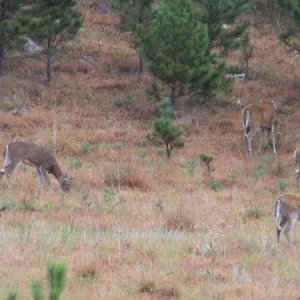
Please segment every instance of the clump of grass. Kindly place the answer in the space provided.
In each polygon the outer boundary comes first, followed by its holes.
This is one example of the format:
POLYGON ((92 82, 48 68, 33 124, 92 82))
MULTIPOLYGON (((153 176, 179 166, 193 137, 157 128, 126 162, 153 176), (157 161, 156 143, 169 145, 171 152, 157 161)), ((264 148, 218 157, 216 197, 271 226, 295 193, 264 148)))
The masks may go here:
POLYGON ((166 212, 166 220, 167 220, 164 227, 168 230, 176 230, 189 232, 193 232, 196 226, 196 221, 195 216, 193 211, 185 207, 184 208, 181 202, 179 206, 172 211, 166 212))
POLYGON ((98 273, 98 271, 97 264, 92 263, 81 267, 79 271, 78 272, 78 277, 79 277, 85 280, 94 280, 96 277, 98 273))
POLYGON ((106 174, 105 179, 105 185, 109 186, 118 187, 118 188, 123 187, 128 187, 134 189, 134 188, 141 189, 145 190, 149 188, 149 184, 146 178, 138 175, 136 170, 132 170, 131 168, 127 167, 123 168, 113 168, 110 172, 106 174))
POLYGON ((261 208, 256 204, 253 204, 255 205, 246 208, 244 214, 242 218, 245 223, 248 220, 258 220, 262 218, 263 216, 263 212, 261 208))
POLYGON ((285 179, 282 179, 278 180, 278 181, 275 187, 272 192, 276 194, 277 193, 282 193, 286 191, 288 187, 288 183, 285 179))
POLYGON ((139 292, 140 293, 144 294, 148 294, 155 298, 156 299, 178 299, 180 296, 179 292, 176 287, 168 285, 159 287, 157 285, 154 280, 145 280, 140 283, 139 292))
POLYGON ((74 158, 69 157, 67 160, 68 166, 73 169, 78 169, 82 167, 83 166, 83 162, 81 160, 74 158))
POLYGON ((213 178, 211 178, 208 180, 208 184, 211 189, 216 192, 223 189, 224 187, 219 181, 213 178))
POLYGON ((145 280, 140 283, 139 293, 143 293, 152 294, 156 291, 156 283, 152 280, 145 280))
POLYGON ((85 155, 88 154, 94 149, 94 145, 87 142, 83 143, 82 142, 80 150, 81 154, 85 155))
POLYGON ((272 172, 275 176, 279 177, 284 176, 288 174, 288 165, 284 162, 280 160, 278 160, 273 168, 272 172))
POLYGON ((123 108, 128 109, 132 107, 134 102, 133 103, 133 99, 130 97, 126 97, 122 99, 114 99, 113 104, 114 102, 115 107, 119 108, 123 108))

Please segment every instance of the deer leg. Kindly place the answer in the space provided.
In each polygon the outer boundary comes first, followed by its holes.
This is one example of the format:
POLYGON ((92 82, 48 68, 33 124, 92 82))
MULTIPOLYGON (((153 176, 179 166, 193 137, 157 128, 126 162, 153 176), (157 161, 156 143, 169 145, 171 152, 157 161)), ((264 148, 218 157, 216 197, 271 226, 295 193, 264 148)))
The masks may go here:
POLYGON ((5 172, 3 174, 5 173, 6 175, 7 180, 9 189, 11 187, 10 182, 10 178, 13 173, 16 169, 21 163, 21 161, 18 162, 11 162, 6 166, 5 167, 5 172))
POLYGON ((300 170, 299 167, 296 171, 296 182, 297 186, 299 186, 300 176, 300 170))
POLYGON ((288 219, 287 224, 284 230, 284 233, 288 242, 289 246, 292 247, 292 245, 290 239, 290 232, 293 227, 295 222, 298 218, 298 214, 293 214, 293 216, 289 216, 288 219))
POLYGON ((39 190, 39 194, 43 189, 44 184, 46 181, 48 185, 51 191, 51 189, 49 177, 46 170, 41 167, 40 166, 37 170, 39 177, 40 181, 39 190))
POLYGON ((248 155, 251 156, 252 156, 252 148, 251 144, 252 140, 256 133, 256 129, 255 131, 253 128, 249 128, 251 129, 246 133, 245 132, 245 137, 247 142, 248 150, 248 155))
POLYGON ((262 141, 263 137, 263 130, 265 129, 261 128, 260 128, 259 132, 260 134, 259 139, 259 143, 258 152, 262 151, 261 150, 262 141))
POLYGON ((271 126, 271 135, 273 148, 274 154, 277 154, 275 144, 275 127, 273 123, 271 126))
POLYGON ((287 218, 283 216, 282 217, 282 218, 279 224, 278 223, 276 227, 277 233, 277 242, 279 246, 279 244, 280 235, 282 228, 286 225, 287 221, 287 218))

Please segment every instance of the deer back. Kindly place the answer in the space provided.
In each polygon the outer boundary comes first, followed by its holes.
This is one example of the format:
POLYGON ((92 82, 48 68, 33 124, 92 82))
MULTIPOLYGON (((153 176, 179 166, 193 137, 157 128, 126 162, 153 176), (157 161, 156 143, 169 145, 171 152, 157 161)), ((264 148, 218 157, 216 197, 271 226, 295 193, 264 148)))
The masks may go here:
MULTIPOLYGON (((270 104, 264 103, 258 103, 254 104, 251 104, 246 106, 243 111, 243 116, 244 120, 246 119, 245 118, 249 117, 249 122, 251 127, 266 127, 270 128, 272 125, 276 123, 276 113, 274 107, 273 108, 270 104)), ((244 122, 245 125, 245 121, 244 122)))

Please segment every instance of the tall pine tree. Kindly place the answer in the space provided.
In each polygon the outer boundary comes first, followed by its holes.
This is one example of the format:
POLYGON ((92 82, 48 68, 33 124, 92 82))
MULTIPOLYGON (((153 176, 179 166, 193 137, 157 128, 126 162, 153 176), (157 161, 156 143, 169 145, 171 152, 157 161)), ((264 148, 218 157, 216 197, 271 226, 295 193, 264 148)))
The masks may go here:
POLYGON ((21 0, 2 0, 0 3, 0 75, 3 70, 3 63, 6 57, 8 50, 13 48, 17 45, 19 41, 19 37, 27 31, 28 27, 27 28, 28 23, 25 16, 26 11, 22 9, 26 2, 21 0))
MULTIPOLYGON (((115 12, 121 16, 122 22, 120 26, 119 26, 122 31, 129 31, 133 33, 135 39, 137 38, 136 33, 137 27, 140 26, 147 27, 147 24, 149 24, 152 16, 152 6, 155 0, 112 0, 112 7, 115 12)), ((139 54, 139 72, 140 74, 144 73, 144 61, 143 57, 139 54)))
POLYGON ((202 14, 201 21, 208 26, 207 28, 209 40, 208 53, 214 48, 218 48, 221 55, 227 54, 228 50, 235 48, 239 45, 239 40, 243 35, 249 24, 248 22, 238 20, 239 17, 247 12, 251 8, 251 4, 249 0, 193 0, 201 8, 202 14))
POLYGON ((57 52, 59 44, 68 40, 73 39, 80 28, 83 24, 83 17, 79 10, 76 8, 77 2, 76 0, 33 0, 32 13, 34 19, 32 24, 33 36, 43 41, 46 41, 47 73, 47 79, 49 83, 52 78, 52 72, 51 65, 53 58, 57 52))
POLYGON ((299 37, 300 29, 300 0, 277 0, 277 3, 282 7, 283 11, 284 22, 282 22, 283 24, 283 28, 280 34, 280 39, 286 44, 297 51, 300 51, 300 41, 299 37))
POLYGON ((149 64, 149 69, 152 74, 159 79, 170 88, 170 97, 173 107, 177 97, 185 94, 197 92, 206 95, 219 88, 221 83, 221 76, 225 68, 225 63, 221 61, 216 61, 214 56, 207 54, 209 43, 206 27, 201 23, 201 12, 194 6, 190 0, 167 0, 166 3, 159 8, 154 17, 149 31, 140 29, 139 34, 140 42, 140 51, 146 58, 149 64))

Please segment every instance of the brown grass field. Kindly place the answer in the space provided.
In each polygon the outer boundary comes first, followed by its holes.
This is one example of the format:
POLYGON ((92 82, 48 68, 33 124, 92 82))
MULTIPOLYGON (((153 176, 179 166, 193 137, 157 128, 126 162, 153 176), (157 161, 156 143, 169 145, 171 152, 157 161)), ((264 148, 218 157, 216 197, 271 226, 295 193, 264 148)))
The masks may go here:
POLYGON ((275 32, 263 24, 252 25, 254 55, 250 62, 250 81, 234 83, 231 90, 199 107, 187 105, 181 101, 177 122, 184 126, 184 148, 175 150, 170 160, 166 159, 164 149, 145 144, 144 136, 152 131, 151 124, 155 116, 155 105, 147 101, 144 91, 151 79, 149 75, 137 76, 138 60, 128 35, 120 33, 114 28, 119 18, 109 14, 101 14, 82 5, 86 22, 76 40, 65 45, 54 64, 53 81, 50 87, 45 82, 45 62, 33 60, 9 62, 5 75, 0 78, 0 149, 10 142, 20 140, 34 142, 53 150, 62 169, 74 178, 71 193, 63 194, 54 178, 51 178, 54 193, 46 192, 37 197, 38 180, 32 167, 20 167, 12 178, 12 188, 8 189, 6 180, 1 181, 0 207, 8 205, 0 218, 0 299, 5 299, 10 291, 18 291, 18 299, 31 299, 30 283, 39 278, 47 289, 46 269, 48 261, 63 262, 67 265, 67 284, 61 299, 83 300, 110 299, 299 299, 300 271, 300 226, 296 225, 291 234, 295 249, 289 250, 284 236, 278 248, 275 236, 274 205, 276 198, 286 191, 296 191, 292 154, 300 139, 299 91, 300 87, 300 58, 279 42, 275 32), (254 159, 247 158, 240 113, 234 108, 233 101, 240 98, 247 104, 262 99, 274 99, 279 107, 279 122, 280 142, 277 158, 267 146, 258 154, 254 144, 254 159), (205 166, 196 159, 201 152, 213 155, 213 172, 209 178, 205 166), (132 97, 133 103, 128 109, 115 107, 114 100, 132 97), (28 112, 16 117, 9 113, 12 107, 27 107, 28 112))

